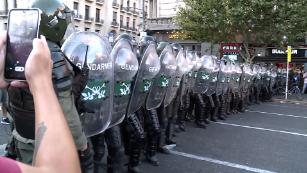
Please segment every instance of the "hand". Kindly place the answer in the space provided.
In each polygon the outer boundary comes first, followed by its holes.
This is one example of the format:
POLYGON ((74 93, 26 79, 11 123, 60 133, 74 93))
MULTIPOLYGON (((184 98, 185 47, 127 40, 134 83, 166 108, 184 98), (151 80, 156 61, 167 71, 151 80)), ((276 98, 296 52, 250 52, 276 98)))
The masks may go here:
POLYGON ((6 32, 2 32, 1 34, 0 32, 0 88, 6 88, 9 84, 9 83, 5 81, 4 76, 4 71, 5 63, 4 65, 5 60, 6 44, 7 37, 7 33, 6 32))
POLYGON ((52 71, 53 63, 51 59, 51 56, 50 51, 47 44, 46 38, 42 35, 40 39, 34 39, 33 42, 33 49, 30 54, 25 66, 25 76, 28 83, 30 87, 31 91, 40 86, 46 84, 52 86, 52 71))

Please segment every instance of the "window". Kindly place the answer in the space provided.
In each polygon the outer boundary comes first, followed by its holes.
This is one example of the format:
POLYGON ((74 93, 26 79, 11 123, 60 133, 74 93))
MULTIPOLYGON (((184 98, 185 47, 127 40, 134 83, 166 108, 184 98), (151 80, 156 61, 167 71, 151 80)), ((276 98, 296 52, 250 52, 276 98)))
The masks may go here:
POLYGON ((113 11, 113 21, 115 21, 116 23, 117 19, 117 12, 113 11))
POLYGON ((127 0, 127 8, 131 7, 130 6, 130 2, 131 1, 127 0))
POLYGON ((120 26, 123 26, 123 15, 120 15, 120 26))
POLYGON ((121 0, 120 8, 121 7, 122 9, 123 5, 123 0, 121 0))
POLYGON ((97 8, 96 11, 96 22, 100 22, 100 9, 97 8))
POLYGON ((78 2, 74 2, 73 8, 74 10, 74 15, 77 16, 79 15, 79 11, 78 13, 79 9, 79 3, 78 2))
POLYGON ((136 3, 134 1, 133 5, 133 9, 135 12, 136 8, 136 3))
POLYGON ((90 7, 87 5, 85 5, 85 20, 90 20, 90 7))
POLYGON ((137 29, 136 28, 136 19, 133 19, 133 30, 137 29))
POLYGON ((85 27, 85 31, 90 31, 90 28, 85 27))
POLYGON ((129 28, 129 24, 130 18, 128 16, 126 19, 126 24, 127 28, 129 28))
POLYGON ((100 33, 100 30, 95 30, 95 32, 100 33))

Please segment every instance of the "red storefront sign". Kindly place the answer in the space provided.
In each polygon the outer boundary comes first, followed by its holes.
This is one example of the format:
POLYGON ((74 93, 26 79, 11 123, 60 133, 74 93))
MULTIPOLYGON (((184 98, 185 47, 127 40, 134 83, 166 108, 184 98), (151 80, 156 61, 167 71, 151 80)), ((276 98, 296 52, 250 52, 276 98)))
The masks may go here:
POLYGON ((221 43, 221 50, 222 54, 229 53, 239 53, 242 49, 242 43, 221 43))

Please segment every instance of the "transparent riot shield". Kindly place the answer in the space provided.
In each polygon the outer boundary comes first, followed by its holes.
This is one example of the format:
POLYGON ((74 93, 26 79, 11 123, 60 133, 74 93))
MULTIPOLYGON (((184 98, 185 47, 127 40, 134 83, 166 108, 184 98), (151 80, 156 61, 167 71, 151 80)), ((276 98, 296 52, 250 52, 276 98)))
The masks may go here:
POLYGON ((131 96, 127 110, 127 116, 128 116, 134 113, 143 105, 144 105, 146 98, 153 84, 153 80, 155 76, 159 73, 161 67, 159 58, 156 51, 155 44, 150 44, 145 51, 145 52, 141 60, 139 70, 135 79, 133 88, 131 96))
POLYGON ((208 89, 206 93, 207 96, 210 96, 216 93, 216 87, 218 80, 219 66, 217 62, 217 58, 213 56, 211 56, 213 66, 212 64, 212 71, 209 77, 208 89))
POLYGON ((177 66, 175 58, 172 52, 172 47, 168 44, 162 51, 159 58, 161 64, 161 68, 154 80, 153 85, 150 91, 146 100, 146 109, 149 110, 157 108, 160 106, 165 96, 165 94, 167 90, 170 85, 172 78, 172 77, 176 71, 177 66))
POLYGON ((110 123, 112 114, 113 100, 113 96, 110 94, 113 90, 113 73, 114 69, 112 64, 112 60, 110 54, 111 47, 107 39, 93 32, 79 32, 73 34, 67 38, 62 47, 62 50, 72 64, 83 72, 87 70, 89 71, 83 76, 85 82, 83 83, 84 87, 81 92, 79 101, 77 106, 80 114, 80 118, 82 123, 85 134, 88 136, 96 135, 104 131, 110 123))
POLYGON ((199 70, 198 69, 198 74, 194 85, 193 92, 196 93, 205 93, 207 91, 209 83, 210 77, 210 75, 213 69, 213 64, 211 56, 205 55, 200 59, 202 60, 201 64, 202 64, 199 70))
POLYGON ((117 41, 114 46, 111 53, 111 57, 114 62, 114 85, 113 112, 111 122, 109 128, 118 124, 123 121, 126 114, 127 107, 130 100, 133 80, 138 70, 138 61, 136 55, 134 54, 132 45, 131 41, 123 38, 117 41))
POLYGON ((223 94, 224 87, 228 87, 224 85, 227 84, 226 81, 226 65, 224 61, 219 61, 219 69, 217 82, 216 87, 216 94, 219 95, 223 94))
POLYGON ((177 92, 178 88, 179 89, 182 78, 182 77, 187 70, 188 69, 187 64, 187 62, 184 56, 184 52, 182 48, 178 53, 176 57, 176 62, 177 68, 175 73, 174 76, 173 80, 171 82, 170 86, 169 86, 164 99, 164 107, 168 106, 176 96, 177 92))

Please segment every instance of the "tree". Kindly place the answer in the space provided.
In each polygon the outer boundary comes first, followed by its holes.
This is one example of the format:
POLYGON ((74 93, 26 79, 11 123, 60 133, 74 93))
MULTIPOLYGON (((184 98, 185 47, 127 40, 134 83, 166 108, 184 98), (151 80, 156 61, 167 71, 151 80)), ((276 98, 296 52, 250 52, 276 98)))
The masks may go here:
POLYGON ((176 22, 190 38, 200 41, 206 41, 215 43, 228 42, 242 42, 244 50, 241 55, 243 59, 248 62, 252 61, 255 55, 249 49, 249 44, 264 45, 273 45, 278 46, 287 44, 292 45, 295 40, 304 38, 306 36, 307 24, 306 15, 307 17, 307 0, 223 0, 183 0, 184 6, 179 7, 179 11, 175 19, 176 22))

